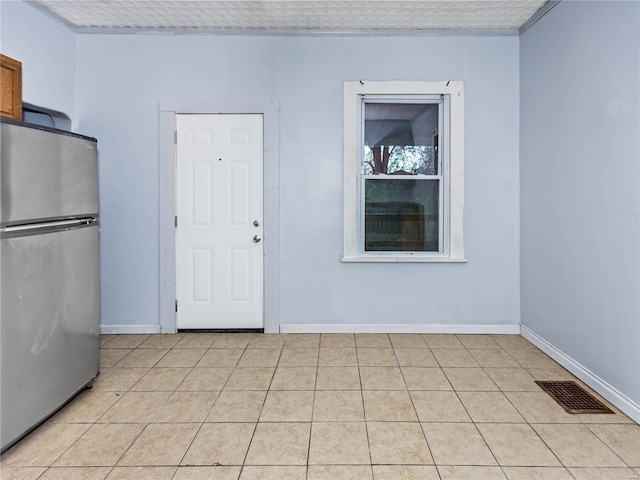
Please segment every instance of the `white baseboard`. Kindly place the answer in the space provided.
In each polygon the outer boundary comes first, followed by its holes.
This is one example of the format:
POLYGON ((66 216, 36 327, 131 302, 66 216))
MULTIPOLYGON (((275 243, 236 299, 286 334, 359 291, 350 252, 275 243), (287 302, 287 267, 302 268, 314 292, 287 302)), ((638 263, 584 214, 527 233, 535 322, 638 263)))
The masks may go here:
POLYGON ((521 326, 521 335, 528 340, 582 381, 637 423, 640 423, 640 406, 593 373, 578 362, 561 351, 527 327, 521 326))
POLYGON ((149 325, 120 325, 116 324, 106 325, 102 324, 100 327, 100 334, 154 334, 161 333, 161 326, 157 324, 149 325))
POLYGON ((428 324, 282 324, 280 327, 280 333, 421 333, 444 334, 520 334, 520 324, 490 324, 484 325, 480 324, 466 325, 428 324))

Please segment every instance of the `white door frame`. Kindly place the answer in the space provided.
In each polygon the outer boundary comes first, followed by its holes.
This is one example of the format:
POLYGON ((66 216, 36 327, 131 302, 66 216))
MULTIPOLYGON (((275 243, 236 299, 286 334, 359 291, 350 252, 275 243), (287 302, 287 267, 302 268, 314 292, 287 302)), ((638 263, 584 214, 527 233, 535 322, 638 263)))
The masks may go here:
POLYGON ((273 99, 167 99, 159 101, 159 228, 160 244, 159 273, 160 280, 159 291, 159 312, 161 333, 173 333, 177 330, 175 309, 176 301, 175 183, 175 152, 174 135, 176 114, 262 114, 264 121, 264 232, 265 239, 264 254, 264 331, 274 333, 279 331, 280 295, 280 277, 279 272, 280 256, 279 219, 280 205, 279 182, 279 102, 273 99))

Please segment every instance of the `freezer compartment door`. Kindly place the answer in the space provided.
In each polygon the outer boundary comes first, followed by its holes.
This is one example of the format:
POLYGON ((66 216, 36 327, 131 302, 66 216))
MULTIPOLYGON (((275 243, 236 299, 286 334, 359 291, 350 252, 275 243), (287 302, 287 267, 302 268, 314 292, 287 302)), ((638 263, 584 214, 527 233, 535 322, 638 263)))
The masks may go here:
POLYGON ((0 418, 0 441, 4 450, 61 406, 93 379, 99 373, 99 280, 98 227, 93 227, 44 234, 1 239, 1 301, 0 418))
POLYGON ((19 125, 2 123, 0 145, 1 151, 0 182, 0 221, 4 226, 18 222, 96 214, 98 210, 98 174, 96 142, 82 137, 60 134, 19 125))

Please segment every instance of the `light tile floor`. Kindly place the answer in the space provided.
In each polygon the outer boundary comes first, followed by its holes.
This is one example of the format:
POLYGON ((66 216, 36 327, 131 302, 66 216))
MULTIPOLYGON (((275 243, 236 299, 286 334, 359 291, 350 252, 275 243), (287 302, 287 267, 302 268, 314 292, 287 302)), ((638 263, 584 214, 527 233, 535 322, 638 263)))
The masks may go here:
POLYGON ((555 380, 574 379, 569 373, 520 336, 474 335, 369 334, 291 335, 179 333, 175 335, 104 335, 101 340, 101 373, 92 390, 86 391, 1 457, 1 479, 214 480, 412 480, 566 480, 628 480, 640 478, 640 427, 615 409, 615 415, 568 415, 534 383, 534 379, 555 380))

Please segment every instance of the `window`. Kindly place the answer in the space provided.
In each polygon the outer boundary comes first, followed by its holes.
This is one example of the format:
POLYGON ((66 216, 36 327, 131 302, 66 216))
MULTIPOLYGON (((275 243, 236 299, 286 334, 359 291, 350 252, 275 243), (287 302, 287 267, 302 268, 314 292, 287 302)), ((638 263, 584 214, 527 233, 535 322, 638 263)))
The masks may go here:
POLYGON ((343 261, 390 261, 455 262, 464 261, 462 231, 463 177, 463 82, 358 82, 344 82, 344 134, 344 248, 343 261))

